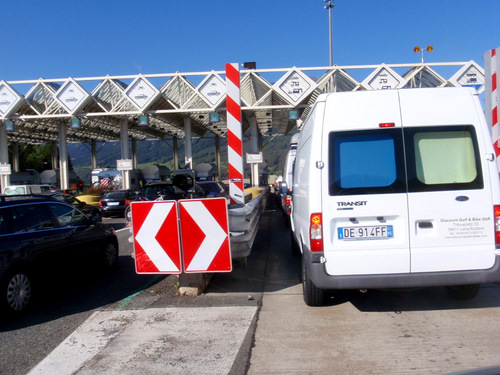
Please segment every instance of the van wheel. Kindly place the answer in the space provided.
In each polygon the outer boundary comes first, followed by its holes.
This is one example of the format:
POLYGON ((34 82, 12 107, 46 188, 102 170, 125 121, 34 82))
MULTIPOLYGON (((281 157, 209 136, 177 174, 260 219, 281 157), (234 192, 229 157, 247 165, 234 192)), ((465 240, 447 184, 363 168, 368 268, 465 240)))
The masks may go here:
POLYGON ((301 255, 301 253, 300 248, 293 235, 293 233, 291 233, 291 251, 293 256, 297 257, 301 255))
POLYGON ((473 284, 471 285, 467 285, 449 286, 448 285, 447 290, 449 294, 453 299, 462 300, 469 300, 475 298, 478 293, 480 288, 480 284, 473 284))
POLYGON ((304 302, 309 306, 322 306, 324 303, 325 296, 324 298, 325 293, 324 289, 317 288, 309 277, 305 263, 304 257, 302 257, 302 278, 303 294, 304 302))
POLYGON ((2 302, 3 308, 10 314, 19 314, 23 312, 31 305, 32 299, 32 281, 31 277, 28 273, 21 270, 14 270, 7 273, 1 284, 2 302))

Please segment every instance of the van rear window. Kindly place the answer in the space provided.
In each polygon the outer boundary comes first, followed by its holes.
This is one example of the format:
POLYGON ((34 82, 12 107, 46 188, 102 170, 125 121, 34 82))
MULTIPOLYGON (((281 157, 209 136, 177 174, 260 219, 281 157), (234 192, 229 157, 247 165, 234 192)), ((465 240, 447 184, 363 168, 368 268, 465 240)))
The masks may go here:
POLYGON ((474 126, 448 126, 446 127, 420 128, 411 128, 405 129, 406 155, 408 159, 408 179, 410 192, 470 189, 478 189, 483 188, 483 182, 474 126))
POLYGON ((404 192, 406 188, 404 181, 404 166, 402 158, 402 145, 401 128, 397 129, 387 129, 371 131, 339 132, 330 134, 330 157, 329 165, 330 195, 374 194, 396 192, 404 192))
POLYGON ((329 136, 329 195, 339 195, 373 194, 470 189, 483 189, 483 181, 475 131, 473 126, 435 126, 433 127, 419 127, 387 129, 379 129, 371 131, 332 132, 329 136))

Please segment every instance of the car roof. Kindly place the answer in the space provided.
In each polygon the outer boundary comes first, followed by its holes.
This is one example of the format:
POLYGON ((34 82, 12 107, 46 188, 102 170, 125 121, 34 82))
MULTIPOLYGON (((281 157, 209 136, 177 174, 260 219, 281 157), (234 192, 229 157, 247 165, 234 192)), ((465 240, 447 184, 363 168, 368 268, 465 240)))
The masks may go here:
POLYGON ((0 195, 0 207, 13 206, 13 205, 31 203, 37 203, 50 201, 51 202, 58 202, 52 195, 38 194, 31 194, 29 195, 14 195, 10 196, 6 195, 0 195))

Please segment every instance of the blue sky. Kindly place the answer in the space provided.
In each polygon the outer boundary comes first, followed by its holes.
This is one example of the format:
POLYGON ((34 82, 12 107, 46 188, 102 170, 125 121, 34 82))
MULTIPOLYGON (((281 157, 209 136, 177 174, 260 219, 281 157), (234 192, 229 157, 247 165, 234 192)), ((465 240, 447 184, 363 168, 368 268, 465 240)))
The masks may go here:
MULTIPOLYGON (((45 78, 87 77, 108 75, 123 75, 224 70, 225 63, 255 61, 258 68, 274 68, 326 66, 329 62, 328 13, 323 0, 266 0, 238 1, 222 0, 200 1, 170 0, 91 0, 71 1, 3 0, 0 4, 2 19, 0 71, 0 80, 23 80, 45 78)), ((333 10, 334 32, 334 64, 349 65, 419 62, 421 55, 413 52, 413 46, 434 45, 434 51, 425 55, 425 59, 430 62, 475 61, 483 67, 483 54, 490 49, 500 47, 500 0, 337 0, 333 10)))

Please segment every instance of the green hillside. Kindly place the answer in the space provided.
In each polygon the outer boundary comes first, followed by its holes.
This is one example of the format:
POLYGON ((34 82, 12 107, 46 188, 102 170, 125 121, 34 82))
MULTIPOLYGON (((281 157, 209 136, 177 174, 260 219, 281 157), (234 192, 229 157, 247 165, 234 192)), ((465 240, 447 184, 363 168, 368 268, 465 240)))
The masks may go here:
MULTIPOLYGON (((139 168, 152 164, 163 164, 172 170, 176 169, 173 164, 172 142, 156 141, 141 141, 136 143, 137 149, 137 159, 139 168)), ((291 136, 278 136, 274 138, 263 137, 263 150, 264 160, 268 163, 268 175, 279 175, 283 166, 291 136)), ((78 144, 68 145, 68 152, 75 171, 85 184, 90 183, 91 161, 91 154, 88 145, 78 144)), ((215 164, 215 139, 211 138, 193 139, 193 160, 194 164, 206 162, 215 164)), ((98 167, 116 167, 116 160, 121 158, 120 153, 120 142, 109 142, 105 144, 100 143, 96 146, 98 151, 97 162, 98 167)), ((227 146, 226 139, 221 139, 221 155, 223 179, 227 169, 227 146)), ((184 149, 183 140, 178 140, 180 168, 184 166, 184 149)), ((250 150, 249 140, 244 138, 244 154, 250 150)), ((249 165, 245 163, 245 175, 250 176, 249 165)))

